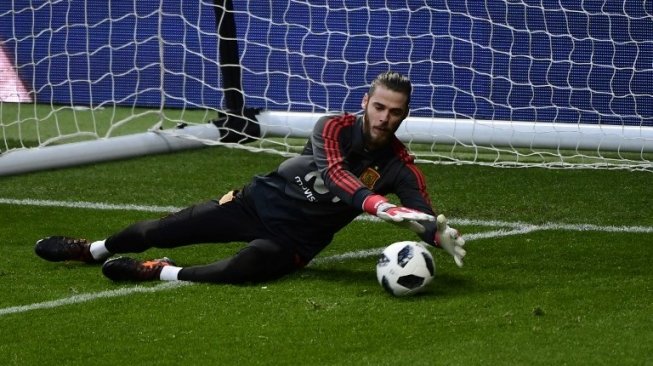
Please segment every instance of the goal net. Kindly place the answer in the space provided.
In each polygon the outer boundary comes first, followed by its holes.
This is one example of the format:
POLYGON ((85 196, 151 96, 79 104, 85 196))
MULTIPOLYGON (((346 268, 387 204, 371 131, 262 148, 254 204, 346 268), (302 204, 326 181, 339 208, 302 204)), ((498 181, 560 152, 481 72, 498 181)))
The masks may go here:
POLYGON ((117 152, 136 155, 209 145, 222 145, 283 154, 296 154, 315 121, 324 114, 344 111, 361 113, 360 101, 376 74, 390 69, 408 74, 414 85, 410 116, 397 133, 421 162, 488 165, 507 167, 597 168, 653 171, 653 1, 544 1, 516 0, 494 1, 389 1, 366 0, 312 1, 259 1, 229 0, 137 1, 45 0, 41 1, 0 1, 0 175, 83 162, 80 157, 102 160, 118 158, 117 152))

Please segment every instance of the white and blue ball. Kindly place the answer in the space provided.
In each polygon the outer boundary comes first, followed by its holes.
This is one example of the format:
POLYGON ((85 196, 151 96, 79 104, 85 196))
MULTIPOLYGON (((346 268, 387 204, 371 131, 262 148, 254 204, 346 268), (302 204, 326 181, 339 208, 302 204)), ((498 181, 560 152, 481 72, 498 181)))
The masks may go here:
POLYGON ((395 242, 384 249, 378 260, 376 268, 377 278, 379 283, 386 291, 395 296, 405 296, 417 293, 424 289, 432 280, 435 274, 435 263, 432 255, 424 245, 418 242, 410 241, 395 242))

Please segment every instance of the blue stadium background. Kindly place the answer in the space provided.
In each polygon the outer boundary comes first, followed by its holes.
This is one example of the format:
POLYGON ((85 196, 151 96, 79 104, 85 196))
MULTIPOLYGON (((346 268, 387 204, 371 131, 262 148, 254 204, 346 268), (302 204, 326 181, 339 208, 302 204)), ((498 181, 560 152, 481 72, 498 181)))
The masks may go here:
MULTIPOLYGON (((243 71, 243 85, 247 106, 275 110, 312 111, 359 110, 361 96, 375 75, 390 68, 409 74, 416 87, 412 102, 413 116, 619 124, 653 126, 653 1, 526 0, 520 1, 346 1, 291 1, 262 2, 235 0, 234 4, 243 71)), ((81 105, 123 104, 159 108, 164 90, 166 107, 182 107, 186 103, 196 106, 224 107, 219 71, 214 9, 201 1, 164 1, 159 14, 159 2, 124 0, 78 0, 60 1, 0 2, 0 37, 4 49, 16 60, 20 76, 34 90, 37 101, 81 105), (163 43, 164 77, 160 76, 159 26, 163 43)))

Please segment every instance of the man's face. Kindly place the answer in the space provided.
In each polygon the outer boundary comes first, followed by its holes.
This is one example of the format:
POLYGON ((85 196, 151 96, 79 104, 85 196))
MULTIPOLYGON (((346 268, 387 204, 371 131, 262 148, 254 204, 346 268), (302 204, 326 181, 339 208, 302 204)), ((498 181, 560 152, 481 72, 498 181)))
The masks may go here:
POLYGON ((365 94, 361 104, 365 112, 363 130, 365 138, 365 144, 367 149, 372 150, 382 147, 388 144, 391 138, 399 127, 401 123, 408 115, 408 105, 407 107, 408 96, 400 92, 393 91, 387 88, 382 85, 378 85, 372 95, 365 94))

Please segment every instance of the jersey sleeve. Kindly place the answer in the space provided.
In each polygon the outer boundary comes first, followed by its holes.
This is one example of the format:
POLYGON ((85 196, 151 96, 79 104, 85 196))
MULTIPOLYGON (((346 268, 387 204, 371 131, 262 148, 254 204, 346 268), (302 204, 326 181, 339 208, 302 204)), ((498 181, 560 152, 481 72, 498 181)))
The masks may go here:
POLYGON ((349 114, 339 115, 340 116, 322 117, 316 124, 311 137, 312 151, 315 163, 327 188, 345 203, 362 209, 362 201, 373 192, 365 187, 358 177, 349 170, 350 168, 346 159, 348 149, 351 149, 354 129, 357 117, 349 114))
MULTIPOLYGON (((408 152, 402 144, 397 143, 394 147, 395 152, 403 163, 403 166, 398 175, 398 181, 396 185, 396 194, 403 206, 436 216, 438 215, 432 205, 430 197, 427 190, 426 180, 421 170, 414 162, 414 159, 408 152)), ((422 222, 425 228, 425 232, 419 235, 420 239, 431 245, 435 245, 434 240, 435 239, 436 225, 434 222, 422 222)))

